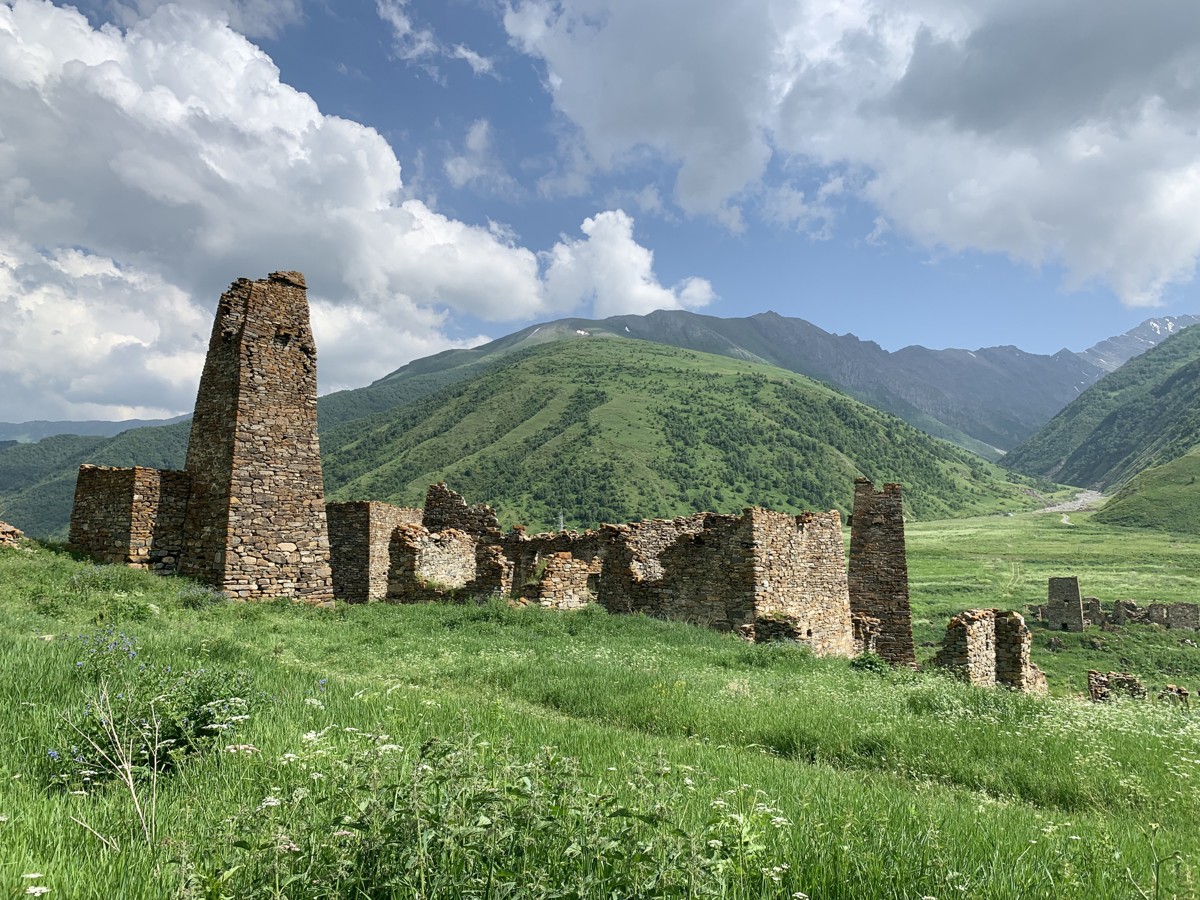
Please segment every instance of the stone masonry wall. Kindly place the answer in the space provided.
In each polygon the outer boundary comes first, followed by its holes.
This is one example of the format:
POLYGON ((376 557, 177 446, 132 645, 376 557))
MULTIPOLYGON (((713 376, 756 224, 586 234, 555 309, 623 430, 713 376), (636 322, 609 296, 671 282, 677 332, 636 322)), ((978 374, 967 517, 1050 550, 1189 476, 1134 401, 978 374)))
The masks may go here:
POLYGON ((186 473, 142 467, 118 468, 84 465, 79 469, 69 536, 70 546, 102 562, 152 570, 164 575, 175 571, 181 552, 183 523, 191 480, 186 473))
POLYGON ((499 528, 498 520, 493 510, 485 504, 468 505, 462 496, 453 491, 444 482, 430 486, 426 497, 422 523, 431 533, 451 528, 479 537, 498 536, 499 528))
POLYGON ((592 567, 588 560, 574 558, 568 551, 549 555, 536 594, 536 600, 542 607, 558 609, 580 609, 593 599, 589 587, 588 581, 592 567))
POLYGON ((934 658, 934 665, 948 669, 974 685, 987 686, 996 684, 996 629, 995 610, 989 609, 966 610, 951 619, 941 647, 934 658))
POLYGON ((451 599, 473 599, 499 593, 506 595, 511 592, 512 567, 498 547, 478 541, 475 536, 453 529, 431 532, 422 525, 401 524, 393 530, 390 542, 387 600, 392 602, 411 603, 451 599))
POLYGON ((387 593, 391 535, 397 525, 421 523, 423 513, 421 509, 405 508, 376 501, 352 501, 326 504, 330 544, 330 559, 335 597, 347 602, 360 603, 385 600, 387 593))
POLYGON ((1051 577, 1048 582, 1048 598, 1043 615, 1049 627, 1055 630, 1074 632, 1083 632, 1085 625, 1084 610, 1077 576, 1051 577))
POLYGON ((966 610, 951 619, 941 647, 934 658, 933 664, 945 668, 974 685, 981 686, 1004 685, 1023 692, 1042 693, 1047 689, 1045 675, 1029 660, 1032 636, 1021 615, 1015 612, 992 609, 966 610))
POLYGON ((851 524, 851 540, 848 582, 850 609, 854 613, 879 619, 880 630, 877 640, 878 653, 894 665, 915 666, 916 662, 911 623, 901 488, 899 484, 885 484, 881 491, 876 491, 869 479, 856 479, 854 505, 851 524))
POLYGON ((701 513, 671 520, 652 520, 624 525, 607 525, 601 530, 608 545, 598 587, 598 602, 612 612, 638 612, 661 617, 679 619, 725 630, 754 622, 753 561, 753 530, 750 517, 701 513))
POLYGON ((752 507, 744 514, 751 521, 753 547, 752 576, 754 618, 785 617, 794 622, 804 642, 820 655, 852 656, 854 647, 840 513, 835 510, 825 513, 807 513, 797 516, 752 507))
POLYGON ((220 298, 193 418, 186 467, 193 480, 184 533, 185 552, 179 571, 210 583, 234 597, 249 599, 291 595, 310 602, 330 602, 333 594, 316 416, 316 358, 303 276, 296 272, 275 272, 262 281, 237 280, 220 298))

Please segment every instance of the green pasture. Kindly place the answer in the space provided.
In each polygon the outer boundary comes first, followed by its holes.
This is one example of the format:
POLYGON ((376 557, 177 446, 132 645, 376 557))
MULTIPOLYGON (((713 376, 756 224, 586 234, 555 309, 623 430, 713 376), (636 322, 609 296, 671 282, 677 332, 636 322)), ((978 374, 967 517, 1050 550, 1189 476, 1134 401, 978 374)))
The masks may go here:
MULTIPOLYGON (((82 563, 59 551, 34 546, 0 553, 0 673, 8 701, 0 707, 0 896, 23 896, 42 886, 52 898, 269 897, 490 897, 1069 898, 1198 897, 1200 732, 1195 714, 1152 701, 1098 706, 1071 696, 1094 654, 1134 654, 1148 666, 1174 645, 1184 668, 1199 651, 1178 645, 1179 635, 1149 627, 1069 636, 1080 643, 1051 654, 1038 631, 1034 656, 1049 671, 1056 695, 1045 699, 965 686, 938 674, 883 671, 870 663, 817 659, 792 644, 753 646, 697 627, 633 617, 511 609, 502 604, 314 609, 287 604, 231 604, 188 582, 82 563), (137 751, 176 725, 192 737, 148 756, 137 751), (1090 650, 1084 639, 1108 641, 1116 650, 1090 650), (86 734, 117 763, 108 770, 86 734)), ((1080 574, 1086 593, 1109 599, 1189 599, 1200 555, 1200 540, 1122 531, 1073 513, 1068 527, 1056 516, 997 517, 912 525, 908 544, 918 642, 929 641, 959 609, 1040 600, 1048 574, 1080 574)), ((1165 672, 1142 668, 1146 680, 1200 683, 1165 672)))

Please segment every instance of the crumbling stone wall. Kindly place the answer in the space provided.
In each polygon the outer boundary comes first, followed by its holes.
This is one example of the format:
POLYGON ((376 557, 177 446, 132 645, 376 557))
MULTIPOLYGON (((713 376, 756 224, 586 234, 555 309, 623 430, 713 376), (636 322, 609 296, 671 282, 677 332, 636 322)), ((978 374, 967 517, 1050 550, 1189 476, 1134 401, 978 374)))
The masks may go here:
POLYGON ((598 584, 598 602, 613 612, 636 613, 679 619, 726 630, 755 620, 753 586, 753 528, 749 517, 701 513, 671 520, 652 520, 622 525, 606 525, 600 530, 607 545, 604 568, 598 584))
POLYGON ((399 525, 391 535, 387 598, 398 603, 475 596, 498 591, 549 607, 575 609, 594 599, 611 611, 681 619, 722 629, 752 630, 761 623, 764 634, 786 634, 823 654, 847 655, 875 647, 881 628, 878 618, 850 612, 840 513, 808 513, 798 516, 752 508, 739 516, 699 513, 688 517, 604 526, 596 532, 529 535, 520 527, 503 536, 494 526, 495 516, 487 506, 472 506, 443 484, 430 489, 422 525, 399 525), (468 530, 448 526, 449 522, 464 524, 468 530))
POLYGON ((1074 632, 1083 632, 1085 625, 1084 610, 1077 575, 1066 577, 1050 577, 1048 581, 1048 599, 1044 611, 1044 617, 1048 626, 1055 630, 1074 632))
POLYGON ((902 493, 900 484, 886 484, 877 492, 869 479, 856 479, 852 518, 848 587, 851 613, 879 619, 878 653, 894 665, 915 666, 916 661, 911 622, 904 530, 902 493))
POLYGON ((589 577, 592 567, 588 560, 574 558, 568 551, 551 554, 546 560, 546 564, 536 592, 536 601, 543 607, 558 609, 580 609, 593 599, 589 586, 589 577))
POLYGON ((504 557, 499 547, 482 543, 473 535, 451 528, 432 533, 423 525, 401 524, 394 528, 390 539, 387 601, 405 603, 426 602, 445 599, 468 599, 499 593, 506 595, 511 592, 512 565, 504 557))
POLYGON ((431 532, 453 529, 481 538, 498 536, 499 528, 498 520, 493 510, 485 504, 468 505, 463 497, 452 490, 444 482, 430 486, 426 496, 422 524, 431 532))
POLYGON ((14 526, 4 522, 0 522, 0 548, 15 548, 20 546, 20 542, 23 537, 23 533, 14 526))
POLYGON ((1098 626, 1104 623, 1106 619, 1100 600, 1094 597, 1082 597, 1082 607, 1084 626, 1098 626))
POLYGON ((1140 608, 1134 600, 1120 600, 1115 603, 1112 618, 1113 623, 1118 625, 1135 624, 1158 624, 1164 627, 1191 630, 1200 630, 1200 605, 1189 603, 1168 604, 1164 603, 1151 603, 1145 608, 1140 608))
POLYGON ((305 281, 298 272, 277 272, 262 280, 237 279, 220 298, 192 421, 186 465, 193 484, 186 515, 181 573, 207 581, 230 595, 246 599, 292 595, 311 602, 331 601, 333 592, 316 415, 316 350, 310 326, 305 281))
POLYGON ((754 618, 785 616, 796 622, 805 642, 818 654, 848 656, 855 652, 840 513, 836 510, 825 513, 805 513, 799 516, 752 507, 743 514, 750 520, 753 551, 751 581, 754 618))
POLYGON ((391 536, 395 528, 402 524, 419 525, 424 514, 421 509, 400 507, 377 501, 353 501, 326 504, 330 544, 330 559, 335 597, 347 602, 360 603, 385 600, 387 594, 391 536))
POLYGON ((1144 685, 1132 674, 1111 672, 1104 674, 1094 670, 1088 672, 1087 680, 1089 699, 1094 702, 1110 702, 1115 694, 1122 694, 1132 699, 1145 699, 1148 693, 1144 685))
POLYGON ((1004 685, 1026 693, 1040 693, 1046 690, 1046 676, 1029 660, 1032 636, 1022 616, 1016 612, 993 609, 966 610, 951 619, 941 646, 932 663, 956 674, 973 685, 982 686, 1004 685))
POLYGON ((78 472, 69 536, 70 546, 102 562, 152 570, 162 574, 174 573, 182 550, 183 526, 191 480, 185 472, 139 467, 121 468, 85 465, 78 472))
POLYGON ((600 531, 589 531, 581 533, 570 531, 527 535, 522 527, 518 526, 503 536, 500 546, 504 554, 512 563, 514 592, 524 600, 550 606, 556 604, 557 586, 543 584, 547 561, 551 556, 564 553, 587 564, 587 571, 580 576, 584 578, 584 588, 593 596, 598 590, 598 580, 603 567, 606 544, 600 531))

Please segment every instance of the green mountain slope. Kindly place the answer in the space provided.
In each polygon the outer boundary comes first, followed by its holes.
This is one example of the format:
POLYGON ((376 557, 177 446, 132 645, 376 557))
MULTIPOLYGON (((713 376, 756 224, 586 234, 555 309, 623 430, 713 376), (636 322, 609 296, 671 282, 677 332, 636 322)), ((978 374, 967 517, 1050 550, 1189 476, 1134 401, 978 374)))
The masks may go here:
POLYGON ((514 353, 481 377, 464 380, 418 402, 343 426, 322 435, 326 477, 333 499, 371 498, 419 504, 429 483, 444 479, 473 499, 493 503, 505 523, 524 522, 534 527, 552 527, 561 511, 569 527, 705 510, 732 511, 753 504, 788 510, 839 508, 848 512, 855 475, 905 483, 910 514, 926 518, 1029 504, 1027 498, 997 467, 818 383, 778 368, 634 340, 556 341, 514 353))
POLYGON ((1179 332, 1097 382, 1051 420, 1040 432, 1008 454, 1004 466, 1022 473, 1049 478, 1058 482, 1102 489, 1122 484, 1144 469, 1175 460, 1200 442, 1200 329, 1192 328, 1179 332))
POLYGON ((16 525, 30 535, 65 538, 72 504, 78 467, 84 463, 119 466, 140 465, 159 468, 182 468, 190 423, 183 422, 167 426, 136 428, 108 438, 96 436, 56 435, 31 444, 20 444, 0 452, 0 519, 16 525))
POLYGON ((1182 533, 1200 534, 1200 448, 1195 448, 1191 452, 1163 464, 1146 469, 1133 477, 1093 516, 1094 520, 1107 524, 1149 528, 1182 533))
MULTIPOLYGON (((414 363, 398 375, 359 391, 323 397, 319 405, 327 489, 332 499, 369 498, 419 504, 429 483, 445 478, 470 497, 495 504, 506 521, 546 528, 557 523, 559 512, 574 526, 708 510, 733 512, 751 504, 791 510, 850 508, 852 483, 857 474, 906 483, 911 515, 931 517, 1029 505, 1003 471, 829 388, 777 367, 641 341, 611 337, 591 340, 516 340, 505 354, 458 351, 414 363)), ((82 463, 181 467, 189 428, 186 422, 167 427, 135 429, 109 439, 61 436, 0 451, 0 517, 33 535, 65 537, 77 467, 82 463)))
POLYGON ((569 318, 534 326, 471 350, 452 350, 411 363, 365 389, 328 398, 321 416, 333 425, 348 416, 382 409, 394 402, 407 402, 475 373, 479 366, 525 348, 551 342, 632 338, 778 366, 831 384, 862 401, 896 415, 923 430, 993 459, 1033 432, 1105 371, 1068 350, 1049 356, 1025 353, 1014 347, 995 347, 976 350, 935 350, 914 346, 893 352, 855 336, 831 334, 806 321, 769 312, 745 318, 719 318, 674 310, 596 320, 569 318))

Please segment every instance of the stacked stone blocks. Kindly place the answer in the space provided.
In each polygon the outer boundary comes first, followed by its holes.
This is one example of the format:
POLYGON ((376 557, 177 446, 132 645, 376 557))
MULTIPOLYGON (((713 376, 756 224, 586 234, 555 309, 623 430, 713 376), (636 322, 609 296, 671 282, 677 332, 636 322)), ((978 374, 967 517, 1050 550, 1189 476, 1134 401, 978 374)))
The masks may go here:
POLYGON ((72 518, 70 543, 99 559, 178 572, 212 584, 234 598, 255 599, 288 596, 319 603, 333 600, 320 454, 316 429, 316 359, 303 276, 295 272, 278 272, 261 281, 237 280, 220 299, 194 412, 184 474, 137 468, 126 470, 81 469, 72 518))
POLYGON ((916 665, 915 649, 911 627, 911 611, 909 598, 901 485, 887 484, 878 492, 869 479, 856 479, 852 518, 848 589, 852 613, 879 620, 877 653, 894 665, 912 667, 916 665))
POLYGON ((982 686, 1003 685, 1022 692, 1039 693, 1046 691, 1046 676, 1029 660, 1032 636, 1021 615, 1015 612, 995 609, 966 610, 951 619, 941 647, 933 660, 935 665, 946 669, 973 685, 982 686))

